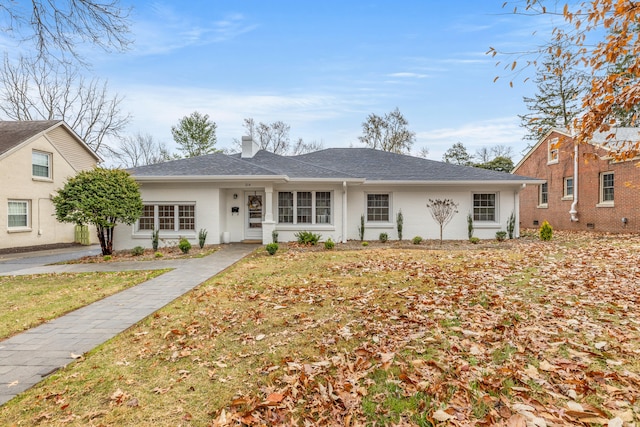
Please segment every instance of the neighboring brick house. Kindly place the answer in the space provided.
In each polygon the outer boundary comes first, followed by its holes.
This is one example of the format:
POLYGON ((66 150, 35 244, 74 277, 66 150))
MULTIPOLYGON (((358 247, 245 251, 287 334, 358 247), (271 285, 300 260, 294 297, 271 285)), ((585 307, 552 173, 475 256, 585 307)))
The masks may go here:
MULTIPOLYGON (((556 230, 593 230, 607 232, 640 232, 640 176, 639 159, 621 162, 613 161, 608 155, 608 151, 600 144, 606 140, 603 135, 594 136, 593 143, 575 146, 574 141, 566 130, 553 129, 536 144, 515 167, 512 173, 518 175, 546 179, 546 184, 527 186, 520 194, 520 227, 525 228, 537 228, 546 219, 556 230), (579 173, 574 173, 576 166, 579 173)), ((640 141, 640 128, 620 128, 615 131, 615 140, 640 141)))

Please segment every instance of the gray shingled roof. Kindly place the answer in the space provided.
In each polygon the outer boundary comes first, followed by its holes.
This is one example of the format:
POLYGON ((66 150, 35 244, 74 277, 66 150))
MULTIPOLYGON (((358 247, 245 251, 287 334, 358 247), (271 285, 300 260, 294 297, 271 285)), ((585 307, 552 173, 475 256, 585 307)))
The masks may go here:
POLYGON ((293 157, 304 162, 324 166, 330 165, 337 170, 348 171, 353 175, 364 178, 368 181, 526 181, 533 178, 517 176, 507 173, 466 166, 457 165, 410 156, 366 148, 332 148, 293 157))
POLYGON ((278 176, 282 174, 267 169, 258 165, 234 157, 219 153, 215 153, 201 156, 170 161, 162 163, 137 167, 127 170, 134 176, 146 177, 155 176, 236 176, 242 177, 251 176, 278 176))
POLYGON ((19 145, 23 142, 36 135, 52 127, 60 122, 60 120, 51 120, 47 121, 0 121, 0 155, 19 145))
POLYGON ((240 154, 234 154, 233 157, 242 161, 246 162, 266 168, 281 175, 285 175, 291 178, 314 178, 321 179, 325 178, 332 179, 342 179, 359 178, 343 170, 341 171, 335 169, 329 164, 324 164, 312 163, 301 161, 298 157, 286 156, 281 156, 261 149, 253 158, 247 158, 241 159, 240 154))
POLYGON ((132 175, 138 177, 180 177, 235 176, 244 178, 252 176, 286 176, 292 179, 328 179, 343 180, 358 179, 370 181, 419 181, 423 182, 468 181, 526 182, 533 179, 506 173, 465 166, 461 166, 420 158, 365 148, 332 148, 297 156, 282 156, 261 150, 252 158, 241 158, 240 154, 226 155, 218 153, 128 169, 132 175))

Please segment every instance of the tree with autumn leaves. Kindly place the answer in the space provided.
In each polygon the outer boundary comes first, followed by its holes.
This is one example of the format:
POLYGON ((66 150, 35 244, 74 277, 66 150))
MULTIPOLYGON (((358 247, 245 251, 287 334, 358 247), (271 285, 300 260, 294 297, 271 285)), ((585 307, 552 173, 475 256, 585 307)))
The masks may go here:
MULTIPOLYGON (((514 7, 513 13, 562 15, 567 25, 554 27, 550 44, 540 48, 539 54, 549 53, 569 66, 587 69, 585 83, 587 90, 581 101, 582 113, 573 120, 572 126, 575 132, 576 143, 585 143, 591 141, 594 134, 610 132, 613 127, 621 125, 638 126, 637 106, 640 102, 640 32, 637 27, 640 16, 640 4, 626 0, 597 0, 581 2, 575 5, 566 3, 561 9, 556 9, 556 3, 543 0, 526 0, 523 8, 514 7), (618 120, 623 115, 626 120, 618 120)), ((640 149, 637 141, 613 141, 612 134, 606 144, 614 156, 621 160, 635 157, 640 149)), ((514 61, 507 65, 508 69, 515 70, 523 66, 514 61)), ((536 59, 525 62, 525 66, 537 66, 536 59)), ((489 53, 495 56, 501 52, 491 47, 489 53)), ((507 2, 504 7, 511 7, 514 2, 507 2)))

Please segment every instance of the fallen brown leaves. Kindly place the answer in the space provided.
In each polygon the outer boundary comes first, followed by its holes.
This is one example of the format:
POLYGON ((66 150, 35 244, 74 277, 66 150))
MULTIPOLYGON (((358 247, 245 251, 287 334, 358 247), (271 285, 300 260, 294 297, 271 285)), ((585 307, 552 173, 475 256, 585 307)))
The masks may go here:
POLYGON ((640 265, 639 236, 559 235, 552 243, 522 239, 491 248, 437 251, 394 248, 334 252, 282 251, 272 257, 259 252, 159 312, 75 365, 28 393, 20 402, 0 408, 0 421, 22 419, 46 425, 271 425, 478 425, 527 426, 588 425, 631 426, 640 421, 640 265))
MULTIPOLYGON (((298 292, 298 299, 329 301, 350 320, 339 324, 317 344, 327 357, 309 361, 286 358, 281 361, 281 375, 259 393, 236 400, 220 412, 213 425, 287 425, 359 425, 376 420, 384 424, 436 424, 443 421, 453 425, 533 425, 600 424, 621 425, 639 421, 640 403, 638 289, 640 274, 637 252, 640 242, 636 237, 624 244, 615 239, 586 240, 581 245, 527 242, 513 247, 511 253, 497 252, 432 253, 425 255, 378 251, 370 252, 354 263, 328 265, 328 269, 339 278, 360 277, 367 281, 370 289, 342 302, 330 286, 313 286, 313 292, 298 292), (377 387, 379 395, 371 395, 378 370, 391 372, 383 377, 405 401, 419 395, 421 402, 398 411, 389 405, 388 387, 377 387), (339 340, 358 342, 352 349, 335 349, 339 340), (425 283, 432 287, 425 292, 425 283)), ((289 286, 286 302, 293 305, 296 294, 289 286)))

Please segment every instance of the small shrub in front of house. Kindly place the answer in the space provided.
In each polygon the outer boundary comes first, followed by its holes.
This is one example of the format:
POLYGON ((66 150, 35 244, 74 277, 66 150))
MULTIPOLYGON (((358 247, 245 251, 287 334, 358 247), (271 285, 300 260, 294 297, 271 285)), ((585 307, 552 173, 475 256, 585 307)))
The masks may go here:
POLYGON ((539 235, 541 240, 544 241, 549 241, 552 239, 553 235, 553 231, 552 227, 549 223, 549 222, 545 220, 542 224, 539 230, 539 235))
POLYGON ((412 239, 412 243, 415 245, 417 245, 421 243, 423 239, 421 236, 416 236, 412 239))
POLYGON ((396 217, 396 225, 398 236, 398 240, 402 241, 403 233, 403 215, 401 210, 399 210, 396 217))
POLYGON ((321 236, 320 234, 316 234, 308 231, 302 231, 294 234, 295 238, 296 237, 299 244, 315 246, 318 242, 320 240, 321 236))
POLYGON ((274 255, 277 251, 279 247, 278 243, 273 242, 266 245, 266 250, 269 254, 270 255, 274 255))
POLYGON ((468 238, 471 240, 473 238, 474 228, 474 224, 473 217, 470 212, 467 216, 467 224, 468 238))
POLYGON ((200 249, 202 249, 204 247, 208 233, 206 229, 200 229, 198 234, 199 244, 200 249))
POLYGON ((386 233, 380 233, 379 238, 380 242, 385 243, 388 241, 388 234, 386 233))
POLYGON ((503 230, 496 232, 496 240, 500 241, 504 241, 505 240, 507 236, 507 232, 503 230))
POLYGON ((134 256, 140 256, 144 254, 144 247, 140 246, 136 246, 131 250, 131 254, 134 256))
POLYGON ((362 244, 363 247, 365 247, 369 246, 369 243, 367 241, 363 241, 362 244))
POLYGON ((112 258, 112 256, 110 255, 105 255, 103 258, 104 261, 110 261, 112 258))
POLYGON ((481 240, 477 237, 473 236, 469 239, 470 243, 474 244, 478 244, 480 241, 481 240))
POLYGON ((157 258, 162 258, 164 255, 160 252, 155 252, 154 257, 157 258))
POLYGON ((178 246, 184 255, 185 254, 189 253, 189 252, 191 248, 192 247, 190 242, 185 238, 180 238, 178 246))
POLYGON ((324 242, 324 245, 325 249, 330 250, 334 249, 335 245, 335 244, 331 238, 328 239, 328 240, 324 242))

